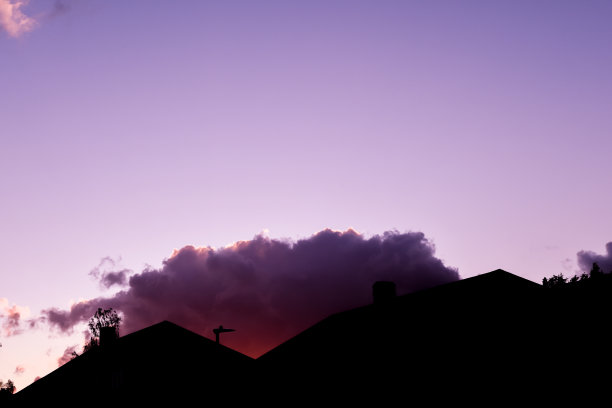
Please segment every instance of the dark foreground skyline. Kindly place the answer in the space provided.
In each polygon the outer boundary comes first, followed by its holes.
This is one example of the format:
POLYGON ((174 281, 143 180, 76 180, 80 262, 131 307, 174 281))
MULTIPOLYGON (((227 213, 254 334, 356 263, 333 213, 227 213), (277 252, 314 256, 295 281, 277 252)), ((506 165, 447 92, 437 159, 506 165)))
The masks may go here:
POLYGON ((206 395, 209 402, 222 403, 231 395, 234 403, 266 402, 275 406, 290 403, 313 403, 324 399, 330 403, 354 402, 366 399, 389 403, 407 398, 416 401, 491 403, 491 399, 506 402, 524 400, 559 402, 562 396, 549 390, 579 371, 591 381, 576 381, 563 398, 581 395, 587 399, 600 395, 608 374, 593 371, 612 362, 607 347, 607 328, 602 322, 610 303, 612 275, 601 273, 586 275, 579 281, 556 287, 539 285, 499 269, 486 274, 397 297, 393 282, 382 282, 375 285, 372 304, 331 315, 255 360, 169 322, 162 322, 118 339, 108 337, 97 347, 77 357, 15 396, 15 400, 24 403, 39 402, 73 404, 97 393, 99 401, 150 402, 157 400, 185 401, 206 395), (159 387, 159 372, 172 372, 171 387, 159 387), (565 345, 581 341, 590 344, 589 349, 568 350, 565 345), (557 312, 579 302, 584 308, 563 314, 557 312), (62 386, 68 383, 74 385, 69 392, 62 386))

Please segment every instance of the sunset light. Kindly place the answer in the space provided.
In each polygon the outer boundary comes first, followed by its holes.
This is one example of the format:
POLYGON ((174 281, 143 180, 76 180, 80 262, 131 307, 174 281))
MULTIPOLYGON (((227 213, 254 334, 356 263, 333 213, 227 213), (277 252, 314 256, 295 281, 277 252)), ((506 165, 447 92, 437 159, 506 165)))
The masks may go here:
MULTIPOLYGON (((300 1, 0 0, 0 296, 0 406, 39 379, 25 394, 37 395, 54 389, 53 376, 76 380, 94 371, 123 395, 135 395, 151 386, 140 374, 157 372, 144 350, 154 352, 161 342, 191 344, 210 381, 232 394, 217 369, 231 377, 234 369, 259 379, 276 371, 286 360, 305 365, 333 361, 348 372, 361 373, 358 367, 379 367, 377 361, 355 363, 352 352, 376 360, 377 352, 408 364, 420 348, 436 355, 435 364, 469 364, 454 348, 457 343, 472 353, 498 353, 498 349, 472 349, 472 344, 501 343, 509 353, 498 361, 530 363, 535 348, 585 346, 574 331, 612 341, 596 324, 567 305, 582 302, 607 311, 607 277, 612 271, 612 197, 609 165, 612 148, 612 1, 512 0, 423 1, 318 0, 300 1), (116 311, 121 326, 105 325, 107 337, 90 329, 90 320, 99 309, 116 311), (379 282, 395 295, 375 306, 373 285, 379 282), (550 304, 572 315, 574 327, 552 317, 550 304), (524 329, 541 336, 528 346, 524 329), (489 332, 479 327, 503 314, 489 332), (413 335, 411 323, 432 337, 413 335), (398 344, 415 338, 412 349, 398 344)), ((181 370, 182 387, 197 390, 205 380, 166 353, 158 357, 164 370, 181 370)), ((425 374, 409 381, 436 377, 423 356, 417 358, 425 374)), ((531 374, 564 371, 552 364, 533 368, 531 374)), ((504 373, 483 357, 481 372, 504 373)), ((462 373, 447 367, 447 384, 462 373)), ((175 374, 159 372, 158 376, 171 383, 175 374)), ((590 350, 592 359, 604 361, 608 357, 590 350)), ((577 357, 572 368, 589 371, 577 357)), ((177 352, 190 362, 189 348, 177 352)))

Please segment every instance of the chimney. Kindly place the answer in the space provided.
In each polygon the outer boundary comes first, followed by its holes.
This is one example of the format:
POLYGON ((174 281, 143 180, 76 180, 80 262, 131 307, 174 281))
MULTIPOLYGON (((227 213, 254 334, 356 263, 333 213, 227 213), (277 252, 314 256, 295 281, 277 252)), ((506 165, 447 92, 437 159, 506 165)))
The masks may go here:
POLYGON ((99 341, 100 347, 106 347, 113 343, 119 337, 116 326, 111 326, 107 327, 100 327, 100 337, 99 341))
POLYGON ((390 303, 396 296, 396 287, 394 282, 386 281, 378 281, 373 284, 373 301, 375 305, 379 305, 386 304, 390 303))

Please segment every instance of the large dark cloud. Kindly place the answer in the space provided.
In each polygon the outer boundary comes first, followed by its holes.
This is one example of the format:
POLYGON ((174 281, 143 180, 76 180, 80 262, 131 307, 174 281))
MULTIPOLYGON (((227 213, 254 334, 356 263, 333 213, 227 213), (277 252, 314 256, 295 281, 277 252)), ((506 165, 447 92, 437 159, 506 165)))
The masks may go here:
POLYGON ((88 320, 98 307, 112 307, 123 314, 122 335, 166 319, 211 338, 213 329, 221 324, 238 330, 223 337, 223 343, 247 354, 257 356, 332 313, 371 303, 371 285, 378 280, 390 280, 396 282, 398 294, 403 294, 459 279, 457 270, 444 265, 442 261, 434 256, 434 247, 421 232, 409 233, 387 232, 382 235, 366 238, 352 230, 338 232, 326 229, 308 238, 294 243, 260 236, 221 249, 187 246, 175 252, 164 261, 161 269, 147 269, 129 278, 129 287, 111 297, 95 299, 74 304, 69 310, 50 309, 44 312, 48 322, 62 331, 70 331, 75 324, 88 320))
POLYGON ((582 272, 587 273, 592 269, 593 263, 597 263, 604 272, 608 273, 612 272, 612 242, 608 242, 606 245, 606 254, 604 255, 597 254, 591 251, 585 251, 585 250, 578 252, 577 256, 578 262, 579 267, 582 272))

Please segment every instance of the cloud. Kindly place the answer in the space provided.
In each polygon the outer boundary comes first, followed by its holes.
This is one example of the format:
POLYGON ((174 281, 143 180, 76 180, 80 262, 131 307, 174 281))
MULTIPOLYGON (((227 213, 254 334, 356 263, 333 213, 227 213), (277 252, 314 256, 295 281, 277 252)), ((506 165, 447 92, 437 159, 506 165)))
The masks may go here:
POLYGON ((612 272, 612 242, 608 242, 606 245, 606 255, 601 255, 594 253, 596 252, 583 250, 577 253, 578 265, 580 269, 583 273, 587 273, 591 270, 593 263, 597 263, 604 272, 608 273, 612 272))
POLYGON ((71 333, 72 329, 75 324, 89 320, 89 318, 93 316, 97 307, 93 306, 98 302, 103 300, 101 299, 93 299, 95 300, 81 301, 72 305, 69 311, 64 311, 57 308, 51 308, 42 311, 43 316, 41 316, 47 323, 63 332, 71 333))
POLYGON ((101 288, 107 289, 114 285, 121 286, 127 285, 129 275, 132 274, 132 270, 126 269, 112 270, 117 268, 117 265, 121 259, 116 261, 109 257, 104 257, 96 267, 90 271, 89 275, 98 280, 101 288))
POLYGON ((26 5, 28 1, 12 0, 0 0, 0 27, 4 29, 7 32, 9 36, 16 38, 27 32, 32 30, 37 24, 34 19, 25 15, 22 11, 22 7, 26 5))
POLYGON ((25 368, 21 365, 17 365, 14 372, 15 375, 20 375, 24 373, 25 372, 25 368))
POLYGON ((47 13, 46 18, 52 18, 66 13, 69 11, 70 7, 67 1, 63 0, 56 0, 53 5, 52 9, 47 13))
POLYGON ((76 303, 68 310, 54 308, 43 311, 48 323, 61 331, 70 332, 75 325, 88 320, 98 307, 116 309, 123 314, 122 335, 164 320, 169 320, 208 337, 212 337, 212 329, 221 325, 238 330, 223 337, 223 343, 246 354, 258 356, 332 313, 371 303, 371 286, 377 280, 390 280, 396 283, 398 294, 408 293, 459 279, 458 270, 446 266, 435 255, 434 245, 420 232, 401 233, 390 232, 367 238, 352 230, 341 232, 326 229, 308 238, 296 242, 274 239, 262 235, 219 249, 189 246, 174 251, 160 269, 148 268, 130 277, 129 287, 110 297, 102 297, 76 303))
POLYGON ((79 345, 72 345, 74 346, 67 347, 64 352, 62 356, 57 360, 58 366, 62 366, 63 365, 74 358, 74 354, 72 353, 75 353, 78 346, 79 345))
POLYGON ((23 317, 27 317, 30 313, 29 308, 16 305, 10 305, 8 299, 4 298, 0 298, 0 326, 2 334, 7 337, 19 334, 22 332, 21 322, 23 317))

